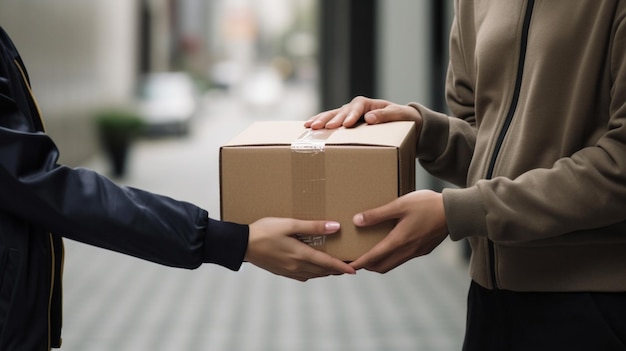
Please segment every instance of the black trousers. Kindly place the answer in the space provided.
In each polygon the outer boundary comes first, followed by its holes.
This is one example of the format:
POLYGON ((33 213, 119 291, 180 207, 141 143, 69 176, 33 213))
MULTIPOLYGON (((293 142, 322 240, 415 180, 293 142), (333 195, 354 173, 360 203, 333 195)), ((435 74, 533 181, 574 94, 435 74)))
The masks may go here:
POLYGON ((486 289, 472 281, 469 291, 466 334, 463 347, 463 351, 505 351, 509 350, 540 351, 544 350, 597 351, 626 350, 626 293, 533 293, 486 289))

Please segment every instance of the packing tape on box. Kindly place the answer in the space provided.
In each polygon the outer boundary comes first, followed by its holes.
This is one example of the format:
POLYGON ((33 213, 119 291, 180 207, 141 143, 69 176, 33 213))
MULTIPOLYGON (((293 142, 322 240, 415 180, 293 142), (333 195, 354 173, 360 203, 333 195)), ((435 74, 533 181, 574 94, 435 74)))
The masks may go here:
MULTIPOLYGON (((308 219, 326 219, 326 182, 325 159, 325 149, 327 140, 334 130, 325 129, 319 130, 308 129, 291 144, 292 177, 293 181, 292 200, 293 198, 293 218, 308 219)), ((297 235, 298 239, 314 247, 321 248, 325 246, 325 236, 305 235, 297 235)))

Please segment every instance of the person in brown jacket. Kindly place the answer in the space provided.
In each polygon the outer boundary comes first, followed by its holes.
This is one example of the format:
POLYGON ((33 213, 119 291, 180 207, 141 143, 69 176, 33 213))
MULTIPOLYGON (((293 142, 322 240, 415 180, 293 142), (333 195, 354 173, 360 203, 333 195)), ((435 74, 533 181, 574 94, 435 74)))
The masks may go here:
POLYGON ((626 1, 455 0, 455 16, 450 41, 450 58, 446 88, 450 117, 419 104, 398 105, 389 101, 359 97, 341 107, 312 116, 304 125, 315 129, 353 126, 362 116, 370 124, 401 120, 414 120, 418 127, 417 155, 423 167, 433 175, 459 186, 438 192, 419 189, 384 206, 355 215, 355 224, 367 226, 386 219, 398 219, 397 225, 381 243, 351 264, 355 268, 386 272, 415 257, 429 253, 448 236, 453 240, 469 239, 472 249, 467 325, 464 350, 626 350, 626 1))

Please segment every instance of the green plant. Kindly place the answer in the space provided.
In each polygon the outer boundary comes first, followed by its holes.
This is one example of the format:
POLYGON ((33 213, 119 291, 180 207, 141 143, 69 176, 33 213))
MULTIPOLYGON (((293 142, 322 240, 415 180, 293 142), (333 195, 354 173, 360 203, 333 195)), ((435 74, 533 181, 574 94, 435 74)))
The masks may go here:
POLYGON ((95 116, 99 137, 104 150, 112 164, 112 171, 114 175, 119 177, 124 175, 126 168, 126 163, 127 155, 133 141, 139 134, 143 126, 143 120, 133 111, 128 109, 114 108, 98 111, 95 116))
POLYGON ((96 112, 96 121, 101 138, 105 141, 115 143, 119 143, 123 144, 129 142, 137 136, 143 127, 142 119, 134 111, 123 109, 108 109, 96 112))

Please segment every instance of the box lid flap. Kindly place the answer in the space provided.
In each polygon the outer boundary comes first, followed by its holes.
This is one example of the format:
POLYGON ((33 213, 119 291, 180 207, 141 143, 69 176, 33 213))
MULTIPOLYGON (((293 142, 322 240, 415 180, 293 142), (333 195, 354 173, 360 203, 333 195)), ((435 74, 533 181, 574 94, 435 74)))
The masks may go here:
MULTIPOLYGON (((394 122, 375 125, 361 124, 353 128, 340 128, 333 130, 312 131, 315 133, 321 133, 326 145, 356 145, 400 147, 407 134, 407 130, 413 130, 406 125, 415 123, 413 122, 394 122)), ((303 137, 312 130, 304 127, 304 121, 262 121, 253 123, 253 124, 223 146, 250 146, 273 145, 289 145, 298 139, 303 137)))

